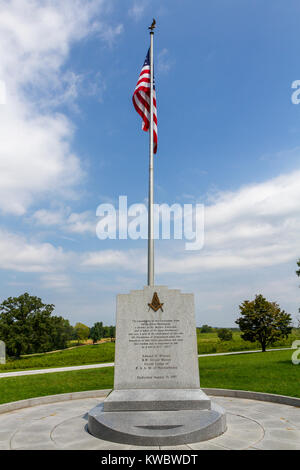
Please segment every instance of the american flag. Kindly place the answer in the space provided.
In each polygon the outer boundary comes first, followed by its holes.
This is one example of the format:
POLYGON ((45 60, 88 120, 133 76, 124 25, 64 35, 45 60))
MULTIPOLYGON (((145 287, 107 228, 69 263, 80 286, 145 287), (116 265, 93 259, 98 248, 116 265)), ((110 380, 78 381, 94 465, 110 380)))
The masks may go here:
MULTIPOLYGON (((142 128, 144 131, 148 131, 150 126, 150 48, 147 54, 132 98, 134 107, 141 117, 143 121, 142 128)), ((154 80, 153 76, 153 149, 154 155, 157 151, 157 117, 156 96, 154 80)))

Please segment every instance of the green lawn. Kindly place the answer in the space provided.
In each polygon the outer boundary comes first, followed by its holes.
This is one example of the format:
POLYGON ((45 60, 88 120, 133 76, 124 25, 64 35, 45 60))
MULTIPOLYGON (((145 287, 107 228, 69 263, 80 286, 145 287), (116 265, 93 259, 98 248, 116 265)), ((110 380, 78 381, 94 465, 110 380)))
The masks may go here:
POLYGON ((64 393, 100 389, 107 389, 112 388, 114 367, 108 367, 106 368, 73 371, 69 372, 52 373, 6 378, 0 378, 0 403, 3 403, 42 396, 64 393))
POLYGON ((34 369, 48 368, 70 366, 110 362, 114 362, 114 354, 115 344, 110 342, 100 344, 83 346, 72 349, 65 350, 49 354, 45 353, 32 356, 24 356, 20 359, 12 361, 7 361, 6 365, 0 365, 0 372, 34 369))
MULTIPOLYGON (((300 367, 291 363, 291 351, 276 351, 256 354, 199 358, 200 375, 201 387, 229 388, 281 394, 300 397, 300 367)), ((0 403, 4 403, 34 397, 54 394, 89 390, 113 388, 113 367, 99 369, 43 374, 31 376, 4 378, 0 379, 0 403)))
MULTIPOLYGON (((242 340, 240 332, 233 332, 233 339, 230 341, 221 341, 218 337, 216 332, 210 333, 199 333, 199 329, 197 331, 198 354, 205 354, 236 351, 253 350, 257 349, 260 350, 261 348, 258 342, 254 343, 242 340)), ((290 347, 293 341, 300 338, 298 332, 298 337, 294 331, 287 339, 282 340, 278 341, 272 345, 272 348, 286 347, 290 347)))
MULTIPOLYGON (((4 365, 0 365, 0 372, 33 369, 51 368, 69 366, 100 363, 105 362, 114 362, 114 356, 115 343, 108 342, 100 344, 82 346, 75 348, 56 352, 49 354, 45 353, 37 355, 25 356, 17 360, 10 360, 4 365)), ((197 333, 198 351, 199 354, 205 354, 223 352, 238 351, 260 349, 259 343, 246 342, 240 338, 240 332, 234 332, 232 341, 221 342, 217 336, 217 333, 197 333)), ((298 338, 295 334, 291 334, 288 339, 275 343, 272 347, 290 347, 293 341, 298 338)))
POLYGON ((291 361, 292 351, 273 351, 273 352, 245 354, 230 356, 219 356, 199 358, 200 378, 201 387, 218 388, 225 388, 247 390, 272 393, 300 397, 300 365, 294 365, 291 361))

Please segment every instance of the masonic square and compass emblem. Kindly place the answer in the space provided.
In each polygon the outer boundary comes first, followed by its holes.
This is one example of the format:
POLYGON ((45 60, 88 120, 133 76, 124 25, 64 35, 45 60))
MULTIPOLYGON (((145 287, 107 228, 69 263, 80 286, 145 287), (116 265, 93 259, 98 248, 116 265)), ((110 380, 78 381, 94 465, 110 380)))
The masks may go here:
POLYGON ((163 303, 160 303, 160 301, 157 292, 154 292, 153 296, 152 301, 151 303, 148 303, 149 308, 152 308, 156 313, 160 308, 163 313, 163 307, 162 309, 163 303))

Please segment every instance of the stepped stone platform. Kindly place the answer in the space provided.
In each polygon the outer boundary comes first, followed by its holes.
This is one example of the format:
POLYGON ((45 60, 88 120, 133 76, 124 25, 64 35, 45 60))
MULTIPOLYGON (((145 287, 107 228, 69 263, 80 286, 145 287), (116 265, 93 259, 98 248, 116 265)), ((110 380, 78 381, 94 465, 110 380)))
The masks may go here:
MULTIPOLYGON (((7 411, 0 414, 0 450, 19 449, 26 449, 37 450, 41 449, 118 450, 140 449, 209 450, 241 450, 245 449, 276 450, 284 449, 289 450, 300 450, 300 407, 295 398, 295 406, 268 401, 275 396, 265 394, 265 402, 247 398, 237 398, 233 396, 219 396, 221 391, 213 397, 213 402, 225 409, 227 417, 227 429, 225 433, 215 438, 202 442, 197 441, 182 445, 146 446, 131 445, 112 442, 93 437, 87 430, 87 411, 103 403, 105 396, 99 392, 81 392, 66 396, 43 397, 39 399, 33 399, 31 403, 22 403, 28 408, 20 408, 21 402, 6 407, 7 411)), ((287 402, 286 398, 277 396, 278 401, 287 402)), ((234 391, 226 391, 226 395, 234 395, 234 391)), ((251 391, 243 393, 252 396, 251 391)), ((208 397, 212 397, 207 390, 208 397)))

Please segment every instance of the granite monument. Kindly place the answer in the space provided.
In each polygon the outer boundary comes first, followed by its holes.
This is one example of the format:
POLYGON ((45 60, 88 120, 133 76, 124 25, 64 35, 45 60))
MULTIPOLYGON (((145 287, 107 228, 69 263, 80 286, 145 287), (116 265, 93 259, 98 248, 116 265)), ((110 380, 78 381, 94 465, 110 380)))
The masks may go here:
POLYGON ((142 290, 133 291, 129 294, 120 294, 117 298, 116 340, 114 388, 102 404, 90 411, 88 418, 88 428, 90 433, 105 440, 138 445, 175 445, 206 440, 221 434, 226 430, 226 421, 225 412, 210 400, 208 396, 200 389, 193 294, 185 294, 177 290, 161 286, 147 287, 142 290))

